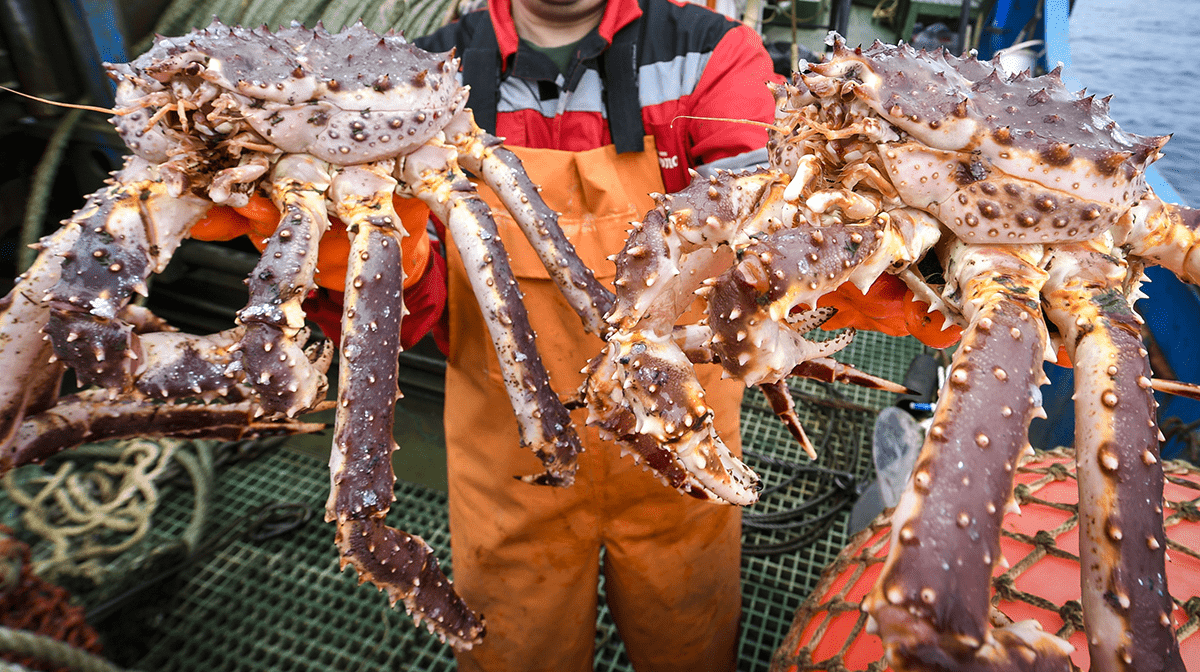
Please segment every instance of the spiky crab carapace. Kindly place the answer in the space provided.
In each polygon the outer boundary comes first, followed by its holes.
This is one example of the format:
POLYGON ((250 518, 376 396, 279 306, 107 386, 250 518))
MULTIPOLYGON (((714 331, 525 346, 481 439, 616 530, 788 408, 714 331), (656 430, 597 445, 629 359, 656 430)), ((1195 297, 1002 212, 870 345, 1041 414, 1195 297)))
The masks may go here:
POLYGON ((229 437, 276 429, 307 430, 295 417, 324 405, 332 347, 309 340, 301 303, 313 285, 318 242, 336 217, 351 235, 327 518, 337 522, 337 541, 343 559, 455 647, 469 647, 483 636, 483 621, 456 596, 424 541, 383 524, 394 495, 392 428, 403 305, 401 239, 406 233, 392 203, 395 194, 418 197, 447 225, 464 260, 496 348, 521 429, 521 440, 542 458, 546 473, 524 478, 542 484, 570 485, 579 444, 564 407, 550 388, 491 213, 461 169, 468 169, 497 192, 585 323, 598 332, 611 299, 582 264, 512 152, 474 124, 454 55, 425 53, 396 35, 376 35, 359 24, 335 34, 294 25, 274 33, 215 24, 179 38, 160 38, 150 51, 128 64, 108 66, 118 85, 116 127, 135 156, 58 231, 42 240, 40 257, 5 299, 0 316, 0 358, 9 370, 0 384, 0 468, 35 461, 72 444, 133 433, 229 437), (173 331, 129 299, 166 265, 179 244, 214 205, 241 206, 266 196, 282 215, 247 283, 250 299, 229 331, 200 337, 173 331), (93 389, 58 399, 63 367, 72 368, 80 385, 93 389))
POLYGON ((743 505, 755 502, 757 477, 726 450, 715 432, 690 363, 714 360, 748 385, 762 385, 778 399, 783 380, 844 346, 853 333, 814 343, 802 335, 830 315, 819 302, 848 281, 864 292, 880 281, 901 281, 940 318, 964 328, 913 476, 895 511, 891 553, 866 607, 896 670, 1070 670, 1065 642, 1025 622, 996 629, 989 621, 989 580, 998 562, 1000 518, 1012 504, 1013 470, 1026 452, 1028 422, 1041 414, 1042 363, 1064 349, 1075 369, 1083 602, 1093 670, 1182 670, 1165 582, 1161 471, 1151 373, 1133 305, 1146 264, 1159 264, 1192 283, 1200 281, 1198 211, 1162 202, 1144 182, 1144 170, 1167 140, 1125 134, 1107 115, 1107 102, 1065 90, 1058 71, 1039 77, 1004 74, 997 63, 876 43, 868 49, 850 49, 836 39, 833 54, 775 89, 778 111, 767 170, 740 174, 722 173, 665 198, 637 224, 618 259, 617 292, 606 348, 593 362, 585 390, 593 424, 635 449, 681 490, 743 505), (704 322, 680 328, 675 322, 695 293, 707 298, 704 322))

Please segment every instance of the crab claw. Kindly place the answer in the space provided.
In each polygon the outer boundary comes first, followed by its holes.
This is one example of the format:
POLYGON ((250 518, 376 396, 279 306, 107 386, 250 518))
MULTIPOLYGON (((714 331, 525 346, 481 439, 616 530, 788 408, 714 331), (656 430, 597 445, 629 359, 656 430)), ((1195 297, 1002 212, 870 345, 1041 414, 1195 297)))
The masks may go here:
POLYGON ((592 364, 593 371, 585 384, 589 410, 588 424, 598 426, 607 437, 631 445, 642 454, 641 445, 647 437, 668 452, 670 468, 657 470, 671 481, 677 480, 680 469, 687 474, 671 485, 690 495, 696 488, 707 498, 744 506, 756 502, 761 485, 757 474, 734 456, 715 431, 712 414, 706 405, 703 390, 688 359, 670 336, 619 333, 611 337, 604 351, 592 364))

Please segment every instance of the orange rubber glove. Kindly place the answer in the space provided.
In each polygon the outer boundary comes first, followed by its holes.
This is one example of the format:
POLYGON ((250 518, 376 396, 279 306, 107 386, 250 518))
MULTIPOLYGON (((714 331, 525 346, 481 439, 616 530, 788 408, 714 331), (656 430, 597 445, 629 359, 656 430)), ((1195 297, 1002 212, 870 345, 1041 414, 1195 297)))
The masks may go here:
MULTIPOLYGON (((247 205, 237 208, 215 206, 192 228, 191 237, 201 240, 229 240, 247 234, 256 248, 262 251, 278 225, 280 214, 271 201, 262 195, 254 194, 247 205)), ((419 200, 400 197, 393 195, 393 204, 408 234, 401 241, 405 279, 404 287, 408 288, 419 280, 428 266, 431 252, 431 243, 425 229, 429 214, 428 208, 419 200)), ((330 218, 330 226, 318 245, 317 274, 314 280, 318 286, 340 293, 345 289, 345 277, 350 246, 345 225, 338 218, 330 218)))
POLYGON ((938 312, 928 313, 929 304, 918 300, 899 278, 889 274, 882 274, 864 295, 852 283, 844 283, 836 291, 822 297, 817 303, 818 307, 837 307, 838 313, 823 325, 823 329, 832 330, 848 327, 871 330, 894 336, 912 335, 931 347, 945 348, 959 342, 963 330, 955 324, 943 330, 944 316, 938 312))
POLYGON ((942 328, 946 318, 941 312, 928 312, 929 304, 925 302, 916 300, 912 290, 906 290, 903 304, 905 324, 909 333, 931 347, 942 349, 952 346, 960 340, 962 335, 962 328, 955 324, 942 328))
POLYGON ((888 274, 880 275, 864 295, 853 283, 845 282, 834 291, 821 297, 817 303, 817 307, 835 307, 838 312, 821 327, 827 331, 850 327, 875 331, 894 336, 902 336, 909 333, 905 327, 901 303, 906 288, 900 280, 888 274))

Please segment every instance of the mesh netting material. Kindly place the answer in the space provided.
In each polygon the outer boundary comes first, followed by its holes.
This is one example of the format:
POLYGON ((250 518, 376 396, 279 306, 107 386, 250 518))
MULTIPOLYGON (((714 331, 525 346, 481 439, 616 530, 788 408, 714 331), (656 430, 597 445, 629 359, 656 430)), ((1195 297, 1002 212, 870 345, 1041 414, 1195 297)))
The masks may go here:
MULTIPOLYGON (((1077 648, 1072 661, 1087 670, 1087 652, 1079 594, 1077 496, 1073 451, 1063 448, 1037 455, 1018 470, 1015 498, 1023 513, 1006 515, 1003 526, 1001 547, 1009 567, 1000 566, 993 577, 992 620, 995 626, 1035 617, 1046 630, 1067 639, 1077 648)), ((781 672, 844 672, 852 670, 884 671, 883 646, 877 636, 865 634, 867 615, 860 610, 861 601, 877 580, 890 547, 890 510, 859 532, 823 573, 818 585, 798 610, 790 630, 775 655, 770 669, 781 672)), ((1176 606, 1173 615, 1185 662, 1200 660, 1200 588, 1200 533, 1200 472, 1185 462, 1164 462, 1166 477, 1164 518, 1168 539, 1168 581, 1176 606)))
MULTIPOLYGON (((444 670, 454 665, 450 649, 388 604, 385 596, 368 586, 359 586, 353 572, 338 573, 332 526, 320 521, 328 486, 328 467, 322 461, 284 449, 221 467, 212 487, 208 529, 232 525, 265 504, 294 501, 309 506, 312 517, 285 535, 260 540, 239 536, 117 616, 97 624, 105 635, 106 654, 124 666, 144 670, 198 670, 259 671, 387 669, 444 670)), ((820 579, 820 572, 850 540, 848 498, 832 498, 812 503, 832 486, 854 488, 872 476, 870 443, 874 414, 894 401, 894 395, 845 386, 792 381, 799 414, 815 443, 823 448, 816 466, 842 476, 816 471, 755 389, 748 393, 741 412, 744 447, 764 457, 747 459, 773 491, 745 513, 777 516, 790 525, 746 529, 744 541, 748 547, 793 546, 790 550, 743 556, 743 617, 739 669, 745 672, 765 670, 799 606, 820 579)), ((399 480, 388 524, 425 538, 451 575, 445 493, 399 480)), ((908 364, 922 349, 917 341, 861 332, 842 357, 865 370, 893 380, 901 380, 908 364)), ((190 487, 165 487, 147 544, 169 544, 179 539, 192 520, 195 503, 190 487)), ((615 625, 601 599, 594 669, 599 671, 631 669, 615 625)), ((0 496, 0 520, 17 521, 12 504, 0 496)), ((85 592, 80 598, 92 609, 100 598, 85 592)))

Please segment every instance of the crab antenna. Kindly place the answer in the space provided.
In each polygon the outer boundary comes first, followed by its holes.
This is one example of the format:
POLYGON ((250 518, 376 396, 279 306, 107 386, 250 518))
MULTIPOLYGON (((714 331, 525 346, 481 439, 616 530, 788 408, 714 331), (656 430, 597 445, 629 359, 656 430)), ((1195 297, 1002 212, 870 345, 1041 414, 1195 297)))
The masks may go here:
POLYGON ((102 107, 78 104, 66 103, 47 99, 25 93, 0 85, 0 90, 6 91, 22 97, 53 106, 99 112, 121 116, 136 111, 137 108, 121 108, 113 109, 102 107))
POLYGON ((711 117, 687 115, 676 115, 672 120, 672 127, 676 119, 689 119, 713 121, 721 121, 759 126, 785 135, 789 129, 780 127, 775 125, 748 119, 741 119, 717 117, 711 117))

